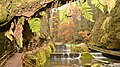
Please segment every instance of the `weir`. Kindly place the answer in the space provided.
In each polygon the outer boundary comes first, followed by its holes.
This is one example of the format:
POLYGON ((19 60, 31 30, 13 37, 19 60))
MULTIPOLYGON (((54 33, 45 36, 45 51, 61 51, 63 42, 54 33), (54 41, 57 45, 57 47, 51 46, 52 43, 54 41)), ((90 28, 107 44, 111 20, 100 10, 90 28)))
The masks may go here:
MULTIPOLYGON (((50 54, 50 59, 48 59, 44 66, 45 67, 49 67, 47 66, 52 67, 82 67, 86 61, 87 61, 90 59, 82 60, 80 58, 82 55, 82 53, 78 52, 72 52, 71 49, 72 45, 64 45, 59 43, 59 46, 58 44, 54 46, 56 47, 56 52, 50 54)), ((95 59, 91 61, 94 62, 99 62, 107 64, 109 66, 111 63, 112 62, 113 64, 113 61, 116 61, 116 63, 120 62, 115 60, 112 59, 112 60, 106 57, 104 57, 102 53, 98 52, 91 51, 90 53, 95 59)), ((103 65, 106 67, 107 67, 107 66, 103 65)))
MULTIPOLYGON (((63 59, 68 58, 71 59, 69 58, 74 59, 80 59, 81 55, 81 53, 77 52, 72 52, 71 49, 71 45, 58 45, 54 46, 56 47, 56 52, 52 53, 51 52, 51 57, 52 59, 56 58, 60 58, 62 59, 65 58, 63 59), (54 56, 55 56, 55 57, 54 58, 54 56)), ((95 59, 102 59, 107 57, 104 57, 102 53, 98 52, 92 52, 89 54, 92 54, 95 59)))

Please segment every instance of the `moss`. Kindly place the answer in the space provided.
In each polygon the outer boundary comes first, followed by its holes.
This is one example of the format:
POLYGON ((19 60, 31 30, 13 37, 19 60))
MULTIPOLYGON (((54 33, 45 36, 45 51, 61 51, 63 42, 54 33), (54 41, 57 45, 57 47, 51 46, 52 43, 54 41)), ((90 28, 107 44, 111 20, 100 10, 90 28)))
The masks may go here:
POLYGON ((5 21, 7 17, 7 13, 8 13, 6 8, 2 6, 0 9, 0 23, 4 22, 5 21))
POLYGON ((86 52, 82 52, 82 54, 80 58, 81 59, 94 59, 94 58, 90 53, 86 52))
POLYGON ((50 47, 51 46, 47 46, 47 47, 37 53, 36 56, 37 60, 36 58, 36 64, 37 66, 41 66, 44 65, 44 64, 46 61, 50 56, 50 54, 52 51, 50 47))
POLYGON ((119 10, 120 6, 120 1, 118 1, 120 0, 116 1, 116 5, 115 6, 111 11, 110 15, 109 16, 105 16, 104 14, 103 18, 104 16, 103 20, 102 17, 98 17, 101 18, 97 20, 95 24, 91 33, 90 43, 94 43, 94 45, 103 47, 107 49, 120 49, 120 43, 119 45, 120 41, 120 25, 119 21, 120 15, 120 11, 119 13, 120 9, 119 10))
POLYGON ((74 52, 89 52, 89 50, 86 44, 82 43, 81 44, 75 45, 72 46, 71 51, 74 52))
POLYGON ((53 53, 54 51, 55 53, 56 49, 53 42, 51 40, 48 44, 50 47, 53 53))
MULTIPOLYGON (((43 66, 48 58, 50 58, 50 53, 52 53, 52 49, 53 48, 54 48, 53 51, 55 51, 55 48, 53 42, 51 43, 49 43, 47 47, 44 48, 37 53, 32 55, 27 56, 26 60, 27 60, 32 63, 36 65, 38 67, 39 67, 43 66), (52 48, 50 47, 52 46, 52 48)), ((26 64, 26 66, 27 66, 27 65, 26 64)))
POLYGON ((91 67, 92 65, 92 63, 88 63, 84 64, 84 66, 91 67))
POLYGON ((99 63, 96 63, 91 66, 92 67, 103 67, 103 65, 99 63))
POLYGON ((37 64, 37 65, 41 64, 39 65, 44 65, 45 61, 46 63, 47 58, 45 54, 47 54, 43 51, 45 50, 39 52, 40 61, 41 62, 37 64))
POLYGON ((90 53, 86 52, 82 52, 82 54, 80 58, 81 62, 82 65, 91 64, 94 59, 94 58, 90 53))
MULTIPOLYGON (((44 66, 44 64, 46 61, 47 60, 44 50, 41 50, 43 51, 39 51, 37 54, 27 55, 25 56, 25 60, 29 62, 38 67, 41 67, 43 64, 44 66)), ((29 65, 25 64, 25 67, 29 67, 29 65)))
POLYGON ((47 59, 48 58, 50 57, 50 54, 52 51, 49 45, 48 44, 47 48, 43 49, 43 50, 47 59))

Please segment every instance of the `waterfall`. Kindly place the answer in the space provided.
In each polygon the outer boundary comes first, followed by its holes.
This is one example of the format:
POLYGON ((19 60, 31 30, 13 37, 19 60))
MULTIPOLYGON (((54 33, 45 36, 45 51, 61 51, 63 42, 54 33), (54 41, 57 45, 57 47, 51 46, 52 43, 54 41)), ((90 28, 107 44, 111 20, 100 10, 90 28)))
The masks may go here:
POLYGON ((67 55, 67 59, 71 59, 70 54, 68 51, 67 55))
POLYGON ((56 55, 55 57, 54 55, 54 59, 57 59, 56 55))
POLYGON ((62 58, 65 59, 65 55, 64 57, 65 53, 62 53, 62 58))
POLYGON ((103 56, 102 53, 96 52, 98 53, 89 53, 92 54, 95 59, 100 59, 107 58, 103 56))
POLYGON ((75 59, 80 59, 81 55, 81 54, 80 52, 78 57, 75 57, 75 59))
POLYGON ((71 51, 71 45, 66 45, 66 51, 69 52, 71 51))
MULTIPOLYGON (((67 44, 63 45, 56 45, 57 50, 56 51, 55 53, 51 54, 51 58, 55 59, 59 58, 64 59, 80 59, 81 55, 81 53, 77 53, 71 52, 71 44, 67 44)), ((107 58, 103 56, 102 53, 98 52, 93 52, 95 53, 89 53, 92 54, 95 59, 102 59, 107 58)))

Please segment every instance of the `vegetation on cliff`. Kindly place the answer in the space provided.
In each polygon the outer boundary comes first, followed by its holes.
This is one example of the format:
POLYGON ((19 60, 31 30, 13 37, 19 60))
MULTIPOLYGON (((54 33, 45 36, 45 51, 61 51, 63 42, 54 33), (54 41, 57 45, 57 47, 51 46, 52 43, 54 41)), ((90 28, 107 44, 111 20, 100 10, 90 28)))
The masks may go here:
POLYGON ((91 42, 90 40, 91 45, 101 46, 101 47, 109 49, 120 49, 119 46, 120 48, 119 41, 120 43, 119 36, 119 32, 120 26, 119 28, 120 23, 119 25, 119 19, 118 19, 120 16, 119 15, 120 11, 119 13, 120 4, 119 6, 120 1, 118 0, 112 0, 108 2, 104 1, 102 2, 104 2, 103 5, 107 5, 108 6, 107 11, 108 9, 108 14, 104 15, 103 17, 99 17, 95 24, 91 33, 91 42))
MULTIPOLYGON (((38 67, 39 67, 43 66, 46 61, 46 60, 50 58, 50 53, 54 52, 55 50, 54 43, 53 42, 49 42, 46 46, 46 47, 41 49, 37 52, 32 54, 29 54, 25 56, 25 60, 33 64, 38 67)), ((29 67, 27 66, 29 65, 25 64, 26 67, 29 67)))

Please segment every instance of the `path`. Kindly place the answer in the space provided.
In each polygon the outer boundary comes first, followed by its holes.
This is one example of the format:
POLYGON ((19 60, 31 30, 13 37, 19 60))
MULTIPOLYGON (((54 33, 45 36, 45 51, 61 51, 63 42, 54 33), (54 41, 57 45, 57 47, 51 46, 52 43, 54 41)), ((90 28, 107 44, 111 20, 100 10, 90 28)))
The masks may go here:
POLYGON ((22 56, 25 54, 23 53, 15 53, 15 55, 8 60, 5 65, 5 67, 22 67, 22 56))

